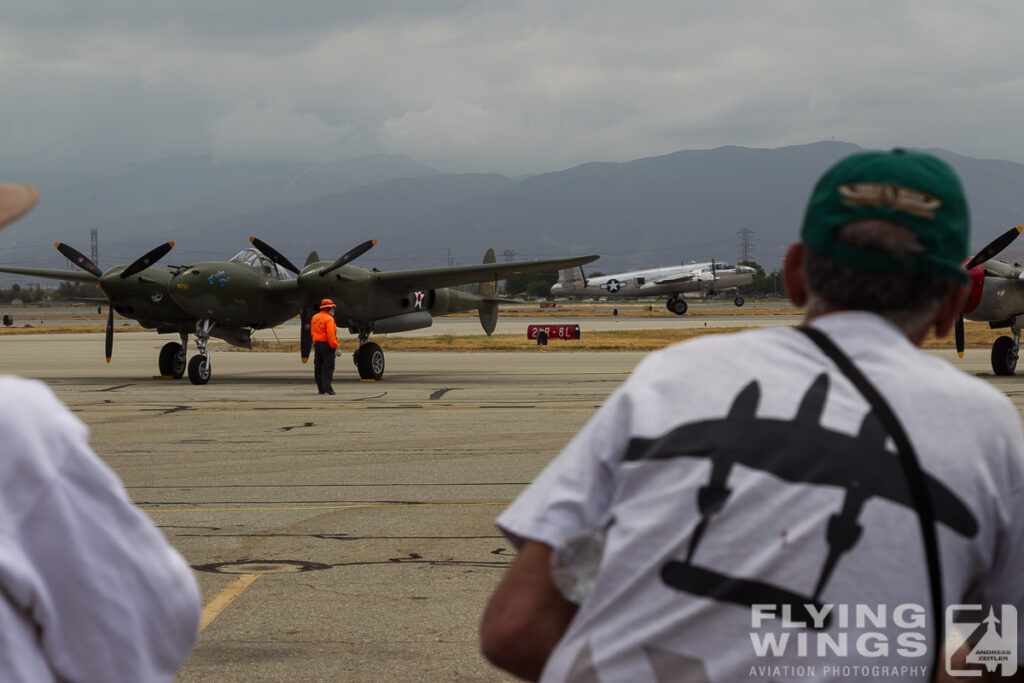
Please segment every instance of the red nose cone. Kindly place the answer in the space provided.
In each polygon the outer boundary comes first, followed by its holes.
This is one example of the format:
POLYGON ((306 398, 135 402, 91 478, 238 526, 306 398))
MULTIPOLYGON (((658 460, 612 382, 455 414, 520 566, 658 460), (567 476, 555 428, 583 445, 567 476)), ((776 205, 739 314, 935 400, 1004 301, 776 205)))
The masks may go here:
POLYGON ((982 266, 979 264, 968 271, 970 279, 970 293, 967 301, 962 312, 968 313, 974 310, 980 302, 984 285, 985 274, 982 266))

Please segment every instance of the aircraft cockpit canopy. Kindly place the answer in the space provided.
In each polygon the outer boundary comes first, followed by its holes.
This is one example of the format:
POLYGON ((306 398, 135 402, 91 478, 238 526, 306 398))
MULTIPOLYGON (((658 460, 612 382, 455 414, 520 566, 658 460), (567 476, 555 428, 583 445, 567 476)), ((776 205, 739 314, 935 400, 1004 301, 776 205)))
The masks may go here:
POLYGON ((231 258, 230 261, 245 265, 259 275, 271 279, 286 280, 290 280, 294 279, 294 275, 286 269, 280 267, 256 249, 251 247, 244 249, 231 258))
POLYGON ((713 265, 715 270, 730 270, 735 267, 727 262, 717 262, 713 265))

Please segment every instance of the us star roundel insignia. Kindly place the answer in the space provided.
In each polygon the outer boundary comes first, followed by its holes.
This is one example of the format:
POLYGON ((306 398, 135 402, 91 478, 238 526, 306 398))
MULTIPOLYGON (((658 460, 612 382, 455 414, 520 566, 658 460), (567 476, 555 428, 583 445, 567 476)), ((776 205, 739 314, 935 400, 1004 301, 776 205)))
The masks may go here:
POLYGON ((610 293, 614 293, 618 292, 621 288, 623 286, 621 282, 613 278, 609 280, 602 286, 607 289, 610 293))
POLYGON ((423 309, 424 294, 421 290, 414 293, 414 310, 419 311, 423 309))

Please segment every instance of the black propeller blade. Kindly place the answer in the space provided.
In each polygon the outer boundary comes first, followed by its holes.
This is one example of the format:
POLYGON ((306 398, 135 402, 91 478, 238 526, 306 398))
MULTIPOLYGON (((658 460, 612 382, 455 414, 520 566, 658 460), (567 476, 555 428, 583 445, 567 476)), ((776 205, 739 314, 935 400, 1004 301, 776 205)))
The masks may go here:
POLYGON ((319 270, 317 274, 320 276, 324 276, 353 260, 367 251, 377 243, 377 239, 372 239, 363 243, 352 249, 329 266, 319 270))
POLYGON ((300 315, 300 356, 303 363, 307 362, 311 352, 313 344, 311 333, 311 320, 314 314, 315 308, 315 302, 307 298, 300 315))
POLYGON ((114 317, 113 300, 108 300, 108 314, 106 326, 105 341, 105 352, 106 362, 110 363, 112 355, 114 324, 113 315, 114 317))
POLYGON ((250 236, 250 241, 258 250, 278 265, 283 267, 296 274, 300 274, 300 270, 288 260, 285 256, 269 245, 256 237, 250 236))
POLYGON ((135 274, 147 268, 164 256, 172 249, 174 245, 173 241, 169 241, 153 249, 149 252, 139 258, 128 266, 119 274, 122 279, 135 274))
POLYGON ((970 270, 980 264, 994 257, 1016 239, 1024 228, 1024 226, 1019 225, 1005 232, 987 245, 970 260, 965 266, 965 270, 970 270))
POLYGON ((965 343, 964 322, 963 314, 961 313, 956 320, 954 329, 956 349, 958 357, 962 358, 964 354, 965 343))
POLYGON ((87 272, 101 278, 103 272, 87 257, 68 245, 60 242, 56 242, 55 246, 61 254, 87 272))

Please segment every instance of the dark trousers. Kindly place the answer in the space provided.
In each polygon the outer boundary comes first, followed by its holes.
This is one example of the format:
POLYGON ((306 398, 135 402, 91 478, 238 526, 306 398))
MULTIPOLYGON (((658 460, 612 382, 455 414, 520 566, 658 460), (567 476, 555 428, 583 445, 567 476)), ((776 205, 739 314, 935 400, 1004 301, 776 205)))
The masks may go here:
POLYGON ((331 347, 328 342, 318 342, 314 342, 314 368, 315 380, 319 391, 322 393, 332 388, 333 376, 335 368, 335 349, 331 347))

